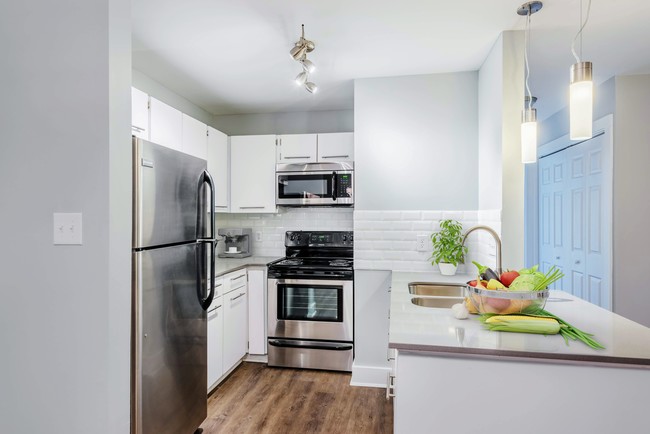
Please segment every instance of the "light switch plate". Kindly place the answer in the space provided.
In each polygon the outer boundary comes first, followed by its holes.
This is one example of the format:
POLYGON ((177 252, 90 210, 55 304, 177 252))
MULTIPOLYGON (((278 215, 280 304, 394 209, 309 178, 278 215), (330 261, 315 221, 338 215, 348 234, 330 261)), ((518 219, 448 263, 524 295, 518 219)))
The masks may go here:
POLYGON ((53 213, 53 245, 82 245, 82 213, 53 213))

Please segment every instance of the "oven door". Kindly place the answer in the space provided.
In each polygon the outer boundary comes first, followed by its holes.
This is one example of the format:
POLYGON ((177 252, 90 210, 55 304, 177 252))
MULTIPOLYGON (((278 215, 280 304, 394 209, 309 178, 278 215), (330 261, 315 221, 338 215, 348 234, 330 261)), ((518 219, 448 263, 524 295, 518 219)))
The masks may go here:
POLYGON ((344 341, 353 342, 353 281, 339 280, 319 280, 285 279, 268 279, 268 336, 276 338, 310 339, 344 341))
POLYGON ((276 205, 296 206, 315 205, 325 206, 348 205, 353 205, 353 187, 351 171, 307 171, 303 172, 276 172, 276 205))

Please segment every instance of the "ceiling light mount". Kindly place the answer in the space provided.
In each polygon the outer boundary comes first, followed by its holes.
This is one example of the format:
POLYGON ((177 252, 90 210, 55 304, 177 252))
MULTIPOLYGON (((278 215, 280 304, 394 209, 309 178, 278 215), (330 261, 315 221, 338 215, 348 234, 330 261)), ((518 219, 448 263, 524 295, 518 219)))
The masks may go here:
POLYGON ((528 2, 523 4, 518 8, 517 13, 518 15, 523 16, 531 15, 537 12, 542 9, 543 5, 544 4, 540 1, 531 1, 533 2, 528 2))
POLYGON ((315 48, 314 42, 306 39, 305 36, 304 25, 303 23, 301 36, 291 49, 290 54, 294 60, 301 64, 302 70, 295 79, 296 84, 300 86, 304 86, 309 93, 316 93, 318 87, 314 83, 309 81, 309 74, 315 71, 316 68, 313 62, 307 59, 307 54, 312 52, 315 48))

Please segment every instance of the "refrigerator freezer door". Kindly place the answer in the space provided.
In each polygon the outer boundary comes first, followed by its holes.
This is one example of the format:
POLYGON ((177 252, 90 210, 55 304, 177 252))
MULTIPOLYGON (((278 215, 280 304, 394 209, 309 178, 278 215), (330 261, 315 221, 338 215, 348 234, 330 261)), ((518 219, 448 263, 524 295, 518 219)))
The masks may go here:
POLYGON ((198 243, 133 252, 134 287, 133 300, 133 351, 132 424, 132 434, 167 434, 190 433, 197 429, 207 416, 207 315, 199 301, 199 297, 204 297, 207 285, 201 251, 205 246, 198 243))
POLYGON ((205 196, 205 187, 202 181, 207 164, 204 160, 141 139, 133 138, 133 212, 134 216, 133 227, 133 248, 137 249, 190 241, 206 236, 197 232, 197 228, 206 217, 207 204, 203 203, 197 217, 199 195, 205 196))

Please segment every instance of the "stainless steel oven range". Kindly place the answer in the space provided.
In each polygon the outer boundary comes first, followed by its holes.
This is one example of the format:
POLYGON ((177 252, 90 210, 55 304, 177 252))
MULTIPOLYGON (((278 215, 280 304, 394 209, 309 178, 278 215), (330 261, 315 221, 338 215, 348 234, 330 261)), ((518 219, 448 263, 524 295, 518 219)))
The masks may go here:
POLYGON ((268 264, 268 365, 275 366, 345 371, 351 371, 354 353, 353 310, 353 233, 328 231, 285 232, 286 257, 268 264))

